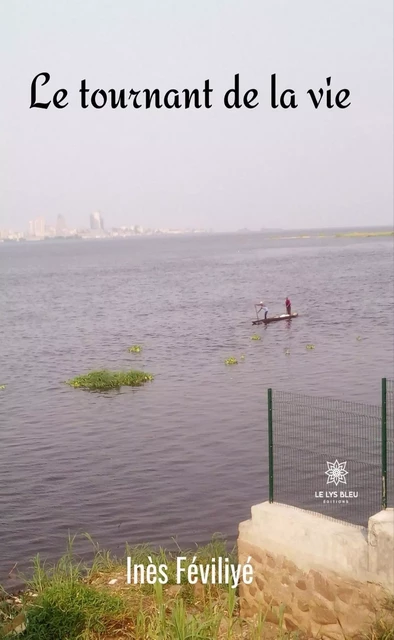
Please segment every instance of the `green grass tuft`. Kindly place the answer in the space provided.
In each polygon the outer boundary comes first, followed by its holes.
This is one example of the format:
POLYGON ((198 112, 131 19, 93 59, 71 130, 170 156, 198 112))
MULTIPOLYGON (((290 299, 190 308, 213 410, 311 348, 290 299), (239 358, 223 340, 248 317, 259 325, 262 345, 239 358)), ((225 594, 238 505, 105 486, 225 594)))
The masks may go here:
POLYGON ((87 374, 79 376, 67 381, 67 384, 75 388, 80 388, 92 390, 104 390, 117 389, 124 386, 138 387, 149 381, 153 380, 153 375, 142 371, 134 370, 113 372, 106 370, 101 370, 97 371, 93 371, 87 374))
POLYGON ((119 628, 124 628, 127 614, 125 601, 118 595, 98 590, 87 584, 81 583, 66 582, 48 586, 35 600, 29 609, 27 631, 23 637, 32 639, 53 640, 57 638, 67 638, 67 640, 79 640, 83 637, 90 637, 89 633, 104 634, 116 633, 119 628))

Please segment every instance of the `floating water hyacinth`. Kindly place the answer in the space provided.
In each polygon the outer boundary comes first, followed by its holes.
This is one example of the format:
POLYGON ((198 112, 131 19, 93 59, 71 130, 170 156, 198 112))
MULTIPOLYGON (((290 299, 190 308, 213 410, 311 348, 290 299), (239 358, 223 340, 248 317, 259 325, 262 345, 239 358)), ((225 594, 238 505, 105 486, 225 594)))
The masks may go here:
POLYGON ((238 362, 236 358, 232 357, 225 359, 225 364, 227 365, 231 365, 238 364, 238 362))
POLYGON ((101 370, 97 371, 93 371, 85 375, 79 376, 67 381, 67 384, 75 388, 79 388, 102 391, 106 390, 115 389, 125 386, 138 387, 149 381, 153 380, 153 375, 142 371, 133 370, 113 372, 106 370, 101 370))
POLYGON ((140 345, 134 345, 130 347, 129 346, 128 351, 133 353, 137 353, 141 352, 142 348, 140 345))
POLYGON ((251 340, 261 340, 261 337, 257 334, 255 334, 251 336, 251 340))
POLYGON ((310 350, 315 349, 315 346, 312 344, 307 344, 306 347, 306 349, 310 350))

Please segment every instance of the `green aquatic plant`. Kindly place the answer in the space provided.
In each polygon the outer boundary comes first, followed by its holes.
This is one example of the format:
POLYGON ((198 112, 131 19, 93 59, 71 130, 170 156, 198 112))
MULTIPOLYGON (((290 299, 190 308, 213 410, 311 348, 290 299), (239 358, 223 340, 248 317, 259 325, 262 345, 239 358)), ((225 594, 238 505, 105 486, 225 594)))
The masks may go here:
POLYGON ((306 347, 306 349, 311 350, 315 349, 315 346, 312 344, 307 344, 306 347))
POLYGON ((261 337, 257 334, 255 334, 251 336, 251 340, 261 340, 261 337))
POLYGON ((69 380, 65 383, 75 388, 82 388, 92 390, 106 390, 119 388, 122 386, 127 386, 138 387, 149 381, 153 380, 153 375, 142 371, 134 370, 113 372, 106 370, 100 370, 81 375, 69 380))
POLYGON ((142 349, 143 348, 139 345, 134 345, 128 348, 128 352, 136 353, 140 353, 142 349))
POLYGON ((6 385, 5 384, 1 384, 0 386, 0 390, 4 390, 6 387, 6 385))
POLYGON ((232 357, 225 359, 225 364, 227 365, 231 365, 238 364, 238 362, 236 358, 232 357))

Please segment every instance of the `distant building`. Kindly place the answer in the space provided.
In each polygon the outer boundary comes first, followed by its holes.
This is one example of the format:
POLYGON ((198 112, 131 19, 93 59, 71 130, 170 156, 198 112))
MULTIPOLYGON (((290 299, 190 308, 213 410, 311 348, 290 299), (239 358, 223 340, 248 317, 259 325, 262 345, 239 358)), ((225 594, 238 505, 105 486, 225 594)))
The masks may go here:
POLYGON ((29 221, 29 235, 35 237, 44 237, 45 235, 45 218, 41 216, 31 221, 29 221))
POLYGON ((95 212, 90 215, 90 229, 93 230, 104 230, 104 221, 100 213, 99 212, 95 212))
POLYGON ((56 223, 56 235, 58 236, 62 236, 67 235, 68 230, 67 227, 65 219, 63 215, 58 215, 56 223))

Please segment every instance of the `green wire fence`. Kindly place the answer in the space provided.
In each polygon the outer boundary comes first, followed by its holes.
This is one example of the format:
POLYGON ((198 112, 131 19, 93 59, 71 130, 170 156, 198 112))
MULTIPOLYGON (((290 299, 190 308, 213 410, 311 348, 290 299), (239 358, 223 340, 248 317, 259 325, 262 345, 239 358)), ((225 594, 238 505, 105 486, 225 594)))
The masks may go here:
POLYGON ((394 508, 394 380, 384 379, 382 381, 382 488, 383 495, 382 504, 382 508, 390 507, 394 508))
POLYGON ((369 517, 383 509, 394 505, 394 381, 383 378, 382 383, 382 405, 371 405, 303 395, 268 389, 269 500, 292 505, 357 524, 366 525, 369 517))

